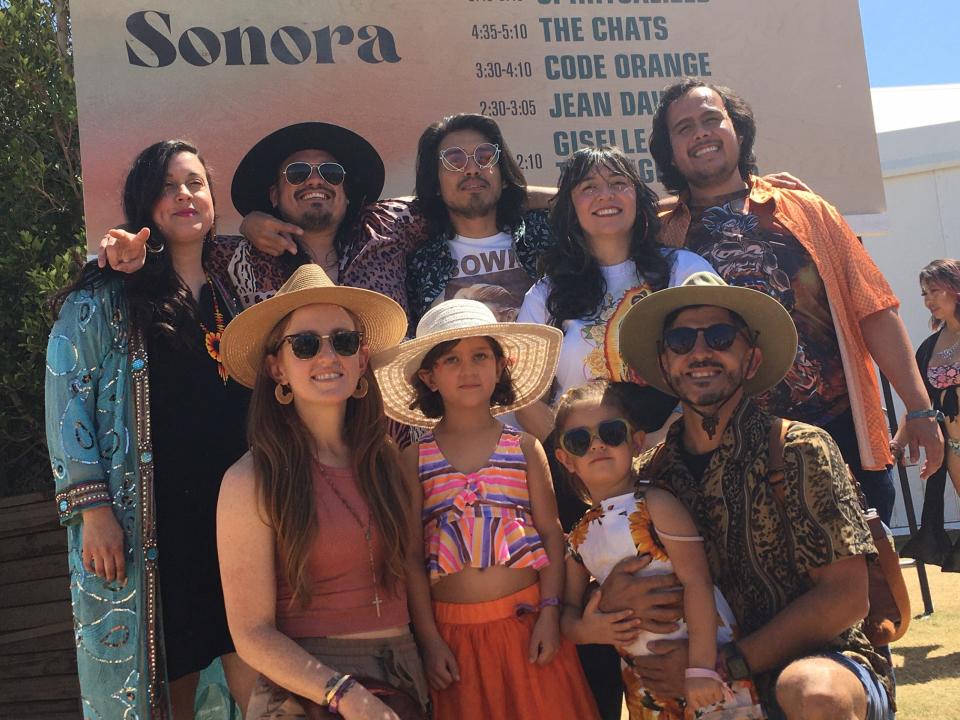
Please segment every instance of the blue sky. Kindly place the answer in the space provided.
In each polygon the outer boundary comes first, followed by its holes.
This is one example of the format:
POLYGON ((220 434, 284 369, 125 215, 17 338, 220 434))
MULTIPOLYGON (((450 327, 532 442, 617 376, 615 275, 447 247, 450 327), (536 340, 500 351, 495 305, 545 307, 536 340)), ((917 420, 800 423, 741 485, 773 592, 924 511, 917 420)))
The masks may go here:
POLYGON ((958 44, 957 30, 960 25, 960 0, 924 0, 908 2, 901 0, 859 0, 870 83, 871 87, 952 83, 960 83, 960 67, 956 55, 958 44))

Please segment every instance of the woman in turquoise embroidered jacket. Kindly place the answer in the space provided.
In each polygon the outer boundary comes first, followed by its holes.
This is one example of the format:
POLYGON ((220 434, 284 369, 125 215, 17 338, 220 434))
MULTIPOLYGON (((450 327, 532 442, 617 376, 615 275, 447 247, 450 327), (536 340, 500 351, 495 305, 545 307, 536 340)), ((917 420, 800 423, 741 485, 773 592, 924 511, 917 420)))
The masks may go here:
POLYGON ((59 514, 68 531, 70 581, 84 717, 102 719, 192 718, 199 671, 220 657, 234 698, 244 707, 255 676, 237 657, 227 630, 216 555, 215 508, 223 471, 245 451, 246 390, 225 375, 219 352, 219 336, 237 308, 232 291, 205 272, 205 249, 213 239, 214 205, 207 169, 195 147, 183 141, 164 141, 147 148, 137 157, 125 182, 123 201, 128 229, 147 228, 149 255, 143 271, 127 277, 89 262, 75 282, 56 297, 60 312, 48 344, 46 376, 46 428, 59 514))

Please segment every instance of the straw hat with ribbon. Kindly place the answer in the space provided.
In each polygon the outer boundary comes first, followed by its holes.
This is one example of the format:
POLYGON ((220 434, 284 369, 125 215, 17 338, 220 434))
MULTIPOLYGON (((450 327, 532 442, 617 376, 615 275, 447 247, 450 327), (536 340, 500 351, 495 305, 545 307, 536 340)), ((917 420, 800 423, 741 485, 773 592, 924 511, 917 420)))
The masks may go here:
POLYGON ((407 324, 406 313, 397 302, 377 292, 358 288, 339 286, 332 282, 320 266, 312 263, 298 267, 273 297, 243 311, 226 326, 219 346, 224 365, 229 375, 246 387, 253 387, 266 351, 265 343, 272 330, 283 318, 300 307, 315 304, 329 304, 341 306, 356 315, 362 323, 363 340, 371 355, 396 345, 405 335, 407 324))
POLYGON ((665 379, 660 364, 659 351, 666 318, 674 311, 689 306, 714 306, 727 309, 738 314, 754 334, 761 353, 761 364, 753 378, 745 379, 743 385, 746 396, 757 395, 775 386, 792 366, 797 352, 798 338, 795 325, 787 310, 775 299, 757 290, 728 285, 715 273, 699 272, 690 276, 681 285, 652 293, 639 301, 626 314, 620 328, 620 348, 624 361, 649 384, 668 394, 676 396, 676 392, 665 379))
POLYGON ((371 361, 381 390, 387 415, 404 424, 432 428, 440 418, 429 418, 418 409, 409 408, 416 397, 413 381, 426 354, 439 343, 479 336, 492 337, 500 344, 508 360, 516 397, 515 403, 491 407, 491 412, 496 415, 512 412, 533 403, 544 395, 552 383, 563 338, 561 331, 552 327, 531 323, 498 322, 490 309, 481 302, 465 299, 454 299, 439 304, 424 314, 417 326, 416 338, 377 355, 371 361))

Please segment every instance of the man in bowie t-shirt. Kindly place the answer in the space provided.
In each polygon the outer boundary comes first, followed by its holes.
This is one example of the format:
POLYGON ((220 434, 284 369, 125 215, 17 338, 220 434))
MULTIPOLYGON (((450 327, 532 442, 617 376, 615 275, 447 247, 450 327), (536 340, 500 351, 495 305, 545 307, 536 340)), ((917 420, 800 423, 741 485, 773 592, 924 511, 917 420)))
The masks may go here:
POLYGON ((452 298, 471 298, 486 303, 500 320, 513 321, 527 291, 535 279, 537 257, 550 241, 545 208, 547 198, 555 192, 552 188, 537 189, 528 194, 526 181, 496 122, 482 115, 461 114, 448 117, 428 127, 419 139, 416 172, 416 199, 406 208, 421 218, 419 227, 400 224, 399 229, 409 235, 412 228, 421 231, 421 238, 407 237, 405 244, 412 250, 407 260, 407 290, 412 330, 422 314, 433 305, 452 298))

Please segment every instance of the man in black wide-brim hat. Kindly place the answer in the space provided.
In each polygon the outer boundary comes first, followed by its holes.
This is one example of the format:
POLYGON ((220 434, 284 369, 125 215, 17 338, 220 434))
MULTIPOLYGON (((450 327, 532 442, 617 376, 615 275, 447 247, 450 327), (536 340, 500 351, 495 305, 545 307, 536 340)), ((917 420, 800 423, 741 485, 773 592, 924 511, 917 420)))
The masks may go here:
POLYGON ((258 251, 243 238, 223 238, 210 260, 229 275, 243 305, 248 306, 272 295, 297 266, 310 262, 318 263, 335 282, 359 245, 357 220, 364 205, 378 199, 384 183, 384 165, 378 153, 368 141, 355 132, 333 124, 321 122, 303 122, 276 130, 256 143, 241 160, 234 174, 231 190, 233 204, 242 216, 257 211, 272 215, 288 224, 280 227, 294 245, 294 250, 277 257, 258 251))

